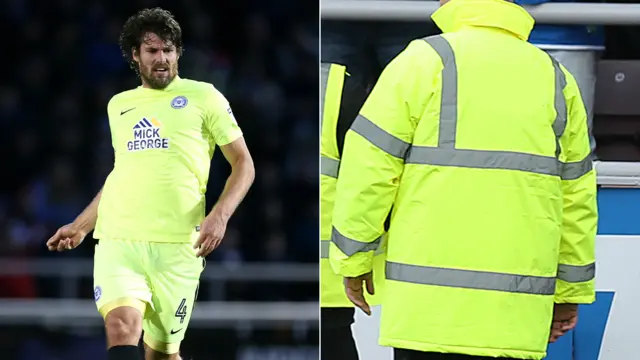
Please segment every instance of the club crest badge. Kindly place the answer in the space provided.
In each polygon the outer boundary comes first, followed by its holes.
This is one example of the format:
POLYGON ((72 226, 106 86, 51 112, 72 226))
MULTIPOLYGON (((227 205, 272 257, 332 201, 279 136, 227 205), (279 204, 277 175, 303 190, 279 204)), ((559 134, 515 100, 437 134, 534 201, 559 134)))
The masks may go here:
POLYGON ((182 96, 178 96, 174 98, 171 103, 172 108, 177 109, 181 109, 185 107, 188 103, 188 101, 186 97, 182 96))
POLYGON ((102 292, 102 290, 100 286, 96 286, 94 290, 94 297, 95 301, 97 301, 101 298, 102 292))

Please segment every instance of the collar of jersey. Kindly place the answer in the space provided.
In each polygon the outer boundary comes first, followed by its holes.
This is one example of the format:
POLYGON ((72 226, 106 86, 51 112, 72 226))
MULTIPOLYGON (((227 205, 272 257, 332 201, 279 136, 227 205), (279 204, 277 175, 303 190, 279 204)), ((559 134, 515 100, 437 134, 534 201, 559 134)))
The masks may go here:
POLYGON ((528 12, 520 6, 504 0, 451 0, 439 8, 432 16, 433 20, 443 32, 453 32, 468 26, 484 27, 505 30, 513 34, 523 40, 527 40, 534 24, 534 20, 528 12))
POLYGON ((177 74, 175 77, 169 85, 163 89, 155 89, 143 87, 142 85, 138 86, 138 89, 145 90, 143 91, 163 92, 167 92, 172 90, 176 88, 181 79, 177 74))

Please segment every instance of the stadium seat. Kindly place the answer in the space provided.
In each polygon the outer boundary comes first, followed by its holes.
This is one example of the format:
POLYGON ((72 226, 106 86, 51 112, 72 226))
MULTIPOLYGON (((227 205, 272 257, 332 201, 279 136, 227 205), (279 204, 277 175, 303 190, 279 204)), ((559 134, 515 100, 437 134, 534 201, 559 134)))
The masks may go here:
POLYGON ((620 60, 601 60, 598 65, 594 111, 594 132, 597 142, 597 155, 600 160, 609 161, 640 161, 640 97, 638 91, 640 87, 640 61, 620 60))

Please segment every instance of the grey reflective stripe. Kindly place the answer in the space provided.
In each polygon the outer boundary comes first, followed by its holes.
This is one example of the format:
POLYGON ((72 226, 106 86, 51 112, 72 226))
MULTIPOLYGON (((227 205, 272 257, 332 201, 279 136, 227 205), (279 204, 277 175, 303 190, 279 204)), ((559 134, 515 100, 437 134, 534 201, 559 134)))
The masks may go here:
POLYGON ((529 276, 499 273, 432 267, 419 266, 386 261, 386 276, 387 280, 392 280, 419 284, 474 289, 516 293, 520 293, 540 295, 554 295, 556 279, 555 277, 549 277, 529 276))
POLYGON ((552 56, 551 60, 554 68, 554 107, 557 114, 552 126, 556 139, 556 157, 507 151, 472 150, 456 149, 458 80, 455 55, 449 43, 441 35, 423 39, 435 50, 443 62, 442 77, 441 107, 440 112, 438 147, 429 147, 412 145, 385 131, 362 115, 358 115, 351 129, 382 150, 395 157, 403 159, 409 164, 462 167, 484 169, 500 169, 529 172, 553 176, 560 176, 564 179, 575 179, 589 172, 592 166, 590 159, 577 163, 562 164, 558 158, 561 150, 560 139, 567 127, 567 107, 563 92, 566 85, 566 77, 559 64, 552 56))
POLYGON ((457 67, 454 50, 443 36, 438 35, 422 39, 433 48, 440 57, 443 63, 441 101, 438 147, 411 146, 407 152, 406 163, 442 166, 449 166, 486 169, 500 169, 529 172, 555 176, 573 176, 581 170, 585 170, 589 165, 578 166, 572 165, 566 166, 559 162, 560 146, 559 140, 565 130, 567 122, 567 109, 563 91, 566 84, 566 78, 557 61, 551 58, 554 68, 554 107, 556 111, 556 118, 552 125, 556 140, 556 150, 555 157, 506 151, 472 150, 456 149, 456 144, 458 89, 457 67))
POLYGON ((562 163, 562 172, 561 176, 563 180, 575 180, 590 172, 593 168, 593 160, 591 155, 581 161, 579 162, 562 163))
POLYGON ((320 258, 325 259, 325 258, 329 258, 329 249, 331 240, 321 240, 320 243, 320 258))
POLYGON ((351 130, 359 134, 375 146, 389 154, 397 158, 404 159, 409 148, 410 144, 388 133, 362 115, 358 115, 351 126, 351 130))
POLYGON ((589 281, 595 279, 595 271, 596 267, 595 262, 587 265, 579 266, 559 264, 558 269, 557 278, 564 281, 572 283, 583 282, 589 281))
POLYGON ((351 256, 358 252, 366 252, 370 251, 377 250, 381 241, 382 237, 380 236, 371 242, 361 242, 357 240, 351 239, 339 233, 339 231, 334 227, 332 230, 332 237, 331 241, 347 256, 351 256))
POLYGON ((320 161, 320 166, 321 174, 324 175, 334 178, 337 178, 340 163, 339 160, 338 160, 323 156, 321 156, 320 161))
MULTIPOLYGON (((331 240, 321 240, 320 243, 320 258, 324 259, 328 259, 329 257, 329 251, 331 240)), ((385 249, 382 247, 378 246, 374 253, 374 256, 385 253, 385 249)))
POLYGON ((559 63, 553 56, 549 55, 551 59, 554 68, 555 84, 554 106, 556 113, 556 118, 552 125, 553 130, 556 137, 556 157, 558 159, 561 152, 560 139, 564 133, 567 125, 567 111, 566 100, 563 91, 566 85, 566 78, 564 72, 563 72, 559 63))
MULTIPOLYGON (((566 100, 563 91, 567 84, 566 80, 566 76, 559 63, 553 56, 549 55, 553 64, 555 77, 555 92, 554 105, 556 113, 556 118, 552 125, 554 133, 556 136, 556 157, 559 158, 561 150, 560 140, 566 129, 568 118, 566 100)), ((592 158, 590 155, 581 161, 568 163, 561 163, 561 171, 560 175, 563 180, 574 180, 579 178, 591 171, 593 167, 592 158)))
POLYGON ((327 86, 330 69, 331 64, 321 63, 321 79, 320 77, 321 84, 321 94, 320 111, 320 115, 321 131, 322 129, 325 101, 325 97, 327 86))
POLYGON ((442 77, 441 106, 440 111, 438 147, 451 149, 455 148, 457 120, 457 101, 458 97, 457 74, 457 67, 453 50, 449 43, 442 36, 431 36, 423 39, 436 51, 441 58, 443 64, 442 77))
POLYGON ((446 149, 431 147, 413 146, 409 151, 406 161, 407 164, 417 164, 441 166, 449 166, 482 169, 500 169, 522 171, 555 176, 560 175, 560 170, 557 158, 531 154, 502 151, 473 150, 457 149, 446 149))

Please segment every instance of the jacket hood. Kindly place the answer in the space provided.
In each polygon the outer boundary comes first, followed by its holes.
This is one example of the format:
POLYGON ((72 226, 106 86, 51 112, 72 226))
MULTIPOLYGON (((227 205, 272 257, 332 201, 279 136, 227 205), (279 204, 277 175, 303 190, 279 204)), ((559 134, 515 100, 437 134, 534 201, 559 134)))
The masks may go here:
POLYGON ((471 26, 496 28, 508 31, 521 39, 527 41, 535 22, 531 16, 525 9, 520 6, 504 0, 451 0, 433 13, 432 19, 444 33, 456 31, 464 27, 471 26))

